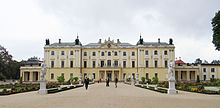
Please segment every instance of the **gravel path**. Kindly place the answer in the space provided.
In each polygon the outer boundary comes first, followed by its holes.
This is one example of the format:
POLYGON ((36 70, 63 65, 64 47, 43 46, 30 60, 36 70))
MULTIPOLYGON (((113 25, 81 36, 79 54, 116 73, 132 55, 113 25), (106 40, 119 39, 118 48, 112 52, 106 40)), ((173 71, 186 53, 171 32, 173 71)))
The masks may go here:
POLYGON ((220 96, 212 95, 206 95, 194 93, 184 92, 180 91, 178 95, 171 95, 159 93, 141 88, 136 87, 128 85, 121 83, 118 84, 118 88, 115 88, 113 83, 110 84, 110 87, 105 87, 104 83, 99 84, 95 83, 97 84, 89 85, 87 92, 84 87, 74 89, 65 91, 59 93, 44 95, 38 95, 36 91, 34 92, 23 93, 6 96, 0 96, 0 108, 63 108, 67 107, 72 108, 220 108, 220 96))

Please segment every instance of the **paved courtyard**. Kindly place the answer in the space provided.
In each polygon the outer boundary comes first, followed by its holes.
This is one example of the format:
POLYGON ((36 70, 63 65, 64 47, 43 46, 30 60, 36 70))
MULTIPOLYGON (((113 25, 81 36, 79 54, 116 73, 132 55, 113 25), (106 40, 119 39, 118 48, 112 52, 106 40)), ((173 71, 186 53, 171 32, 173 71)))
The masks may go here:
POLYGON ((88 90, 86 91, 84 87, 82 88, 78 88, 53 94, 43 95, 38 95, 36 91, 34 92, 23 93, 7 96, 0 96, 0 108, 61 108, 65 107, 74 108, 220 108, 220 96, 210 95, 196 94, 198 93, 181 92, 177 95, 170 95, 159 93, 141 88, 139 88, 121 83, 118 84, 118 88, 115 88, 113 83, 110 84, 110 87, 106 88, 104 83, 99 84, 98 83, 90 85, 88 90))

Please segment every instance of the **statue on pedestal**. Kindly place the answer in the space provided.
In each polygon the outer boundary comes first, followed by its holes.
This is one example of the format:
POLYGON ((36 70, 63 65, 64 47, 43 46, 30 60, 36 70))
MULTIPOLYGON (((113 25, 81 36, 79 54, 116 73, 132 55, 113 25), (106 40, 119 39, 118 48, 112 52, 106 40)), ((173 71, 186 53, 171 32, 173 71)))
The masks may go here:
POLYGON ((175 83, 176 81, 174 75, 173 69, 174 63, 172 61, 171 59, 170 61, 168 73, 170 76, 169 80, 168 78, 169 84, 168 94, 176 94, 177 93, 175 87, 175 83))
POLYGON ((46 75, 46 70, 47 72, 46 67, 45 61, 44 60, 41 66, 42 67, 40 77, 40 88, 38 92, 40 94, 47 94, 48 93, 46 87, 46 80, 44 76, 46 75))

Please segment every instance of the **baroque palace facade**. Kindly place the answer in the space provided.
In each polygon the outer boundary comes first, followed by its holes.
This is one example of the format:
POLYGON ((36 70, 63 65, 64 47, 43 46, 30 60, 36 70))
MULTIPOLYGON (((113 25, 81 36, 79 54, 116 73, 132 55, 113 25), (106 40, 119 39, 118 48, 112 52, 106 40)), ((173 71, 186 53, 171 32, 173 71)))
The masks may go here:
MULTIPOLYGON (((44 48, 44 59, 47 66, 46 80, 51 81, 56 81, 57 76, 63 75, 66 81, 72 77, 79 77, 80 73, 83 77, 87 76, 90 78, 94 78, 96 82, 99 79, 105 80, 108 77, 113 81, 116 76, 120 81, 121 81, 129 77, 133 78, 137 78, 146 77, 151 79, 154 77, 158 77, 161 82, 167 80, 168 74, 168 66, 170 62, 175 60, 175 47, 171 38, 168 43, 164 42, 160 42, 159 38, 157 42, 144 42, 141 37, 135 46, 129 43, 120 42, 118 38, 116 42, 109 39, 102 42, 101 38, 97 43, 90 43, 86 45, 82 45, 78 38, 73 42, 61 42, 60 38, 58 43, 50 44, 49 39, 46 40, 46 44, 44 48)), ((24 81, 35 81, 39 80, 40 70, 40 65, 28 65, 21 67, 20 74, 24 81), (38 72, 36 69, 38 66, 38 72)))

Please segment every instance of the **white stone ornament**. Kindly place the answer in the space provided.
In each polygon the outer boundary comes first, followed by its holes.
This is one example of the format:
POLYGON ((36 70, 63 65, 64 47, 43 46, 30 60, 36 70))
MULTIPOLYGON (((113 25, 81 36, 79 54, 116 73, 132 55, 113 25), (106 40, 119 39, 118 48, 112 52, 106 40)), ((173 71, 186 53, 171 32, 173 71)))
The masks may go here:
POLYGON ((174 63, 173 64, 172 59, 170 62, 168 74, 170 75, 170 76, 169 80, 168 78, 169 84, 168 94, 176 94, 177 92, 175 88, 175 83, 176 81, 174 75, 173 69, 174 63))
POLYGON ((157 90, 158 90, 157 84, 156 84, 154 89, 157 90))
POLYGON ((147 83, 146 82, 146 87, 149 88, 149 84, 147 83))
POLYGON ((41 66, 42 67, 40 77, 40 88, 38 92, 40 94, 47 94, 48 92, 46 88, 46 80, 44 76, 46 75, 46 70, 47 72, 46 67, 45 61, 44 60, 41 66))

